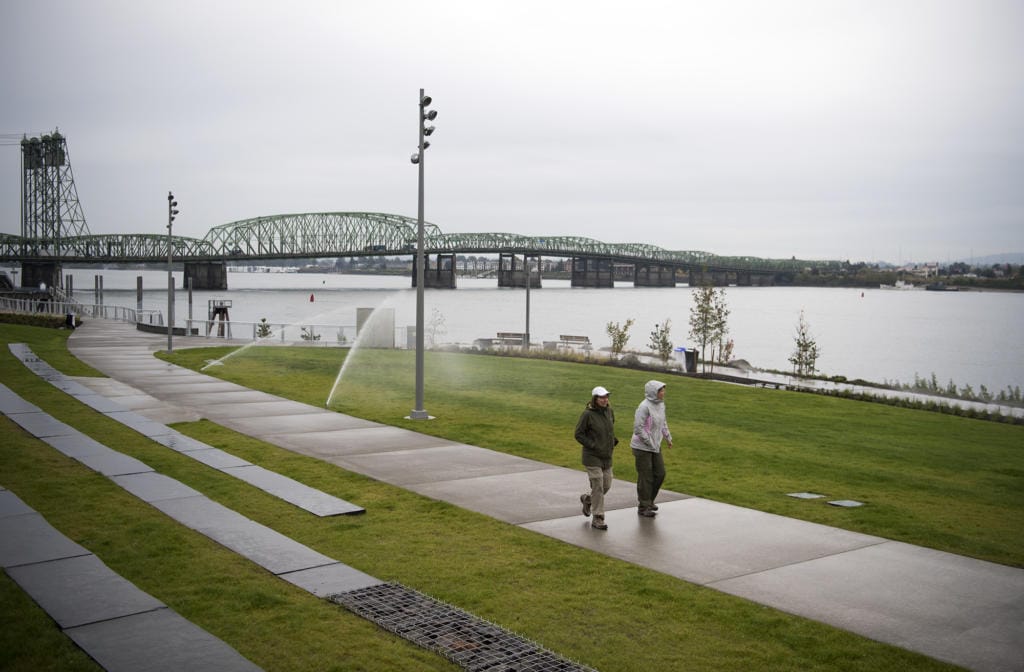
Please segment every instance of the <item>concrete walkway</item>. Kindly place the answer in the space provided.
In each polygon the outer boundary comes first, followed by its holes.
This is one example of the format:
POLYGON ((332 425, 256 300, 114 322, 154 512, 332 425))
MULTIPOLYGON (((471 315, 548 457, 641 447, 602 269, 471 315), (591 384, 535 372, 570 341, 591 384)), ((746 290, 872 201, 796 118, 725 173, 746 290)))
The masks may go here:
MULTIPOLYGON (((133 325, 93 319, 73 334, 68 344, 75 356, 116 380, 78 378, 80 382, 147 417, 166 423, 204 418, 284 448, 598 552, 981 672, 1024 669, 1024 571, 884 539, 675 493, 662 493, 657 519, 639 518, 635 512, 635 485, 616 480, 607 500, 609 532, 594 531, 579 511, 578 496, 587 481, 584 473, 346 416, 244 388, 161 362, 151 354, 166 347, 166 338, 136 331, 133 325)), ((207 339, 177 339, 177 347, 208 344, 207 339)))

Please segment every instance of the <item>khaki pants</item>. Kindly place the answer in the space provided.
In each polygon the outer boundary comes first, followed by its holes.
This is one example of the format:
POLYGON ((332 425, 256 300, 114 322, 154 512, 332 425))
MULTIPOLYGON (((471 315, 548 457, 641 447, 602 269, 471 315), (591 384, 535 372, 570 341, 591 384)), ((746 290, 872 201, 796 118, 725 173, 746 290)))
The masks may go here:
POLYGON ((592 516, 603 518, 605 512, 604 503, 604 497, 611 487, 613 476, 612 467, 605 469, 601 467, 585 466, 591 489, 590 493, 591 511, 592 516))

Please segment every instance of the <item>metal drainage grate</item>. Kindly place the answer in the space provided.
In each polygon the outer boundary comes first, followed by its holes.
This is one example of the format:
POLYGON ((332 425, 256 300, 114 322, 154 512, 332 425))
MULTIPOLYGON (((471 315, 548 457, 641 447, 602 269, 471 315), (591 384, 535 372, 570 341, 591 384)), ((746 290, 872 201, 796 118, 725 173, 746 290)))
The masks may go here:
POLYGON ((438 653, 467 670, 475 672, 593 672, 592 668, 581 666, 491 623, 397 583, 385 583, 330 596, 329 600, 424 648, 438 653))

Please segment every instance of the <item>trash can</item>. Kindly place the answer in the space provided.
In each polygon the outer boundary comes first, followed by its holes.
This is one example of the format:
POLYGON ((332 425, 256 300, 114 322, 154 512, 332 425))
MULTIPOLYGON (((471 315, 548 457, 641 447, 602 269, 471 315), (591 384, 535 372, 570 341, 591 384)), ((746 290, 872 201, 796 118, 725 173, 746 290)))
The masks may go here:
POLYGON ((76 328, 75 317, 74 313, 67 313, 66 316, 65 325, 67 328, 74 329, 76 328))
POLYGON ((685 371, 688 373, 695 373, 697 370, 697 351, 694 349, 684 349, 685 367, 685 371))

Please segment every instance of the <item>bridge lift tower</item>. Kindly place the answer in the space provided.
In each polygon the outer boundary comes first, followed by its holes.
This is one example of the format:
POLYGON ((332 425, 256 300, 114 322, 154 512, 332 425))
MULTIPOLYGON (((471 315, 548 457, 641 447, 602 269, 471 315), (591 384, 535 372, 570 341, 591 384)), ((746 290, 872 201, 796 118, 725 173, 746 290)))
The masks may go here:
MULTIPOLYGON (((44 258, 48 253, 60 255, 63 237, 90 235, 76 189, 65 138, 57 129, 52 134, 32 138, 24 137, 21 142, 21 235, 38 245, 37 254, 44 258)), ((22 263, 22 287, 35 287, 44 282, 48 287, 61 286, 61 267, 59 262, 42 260, 22 263)))

